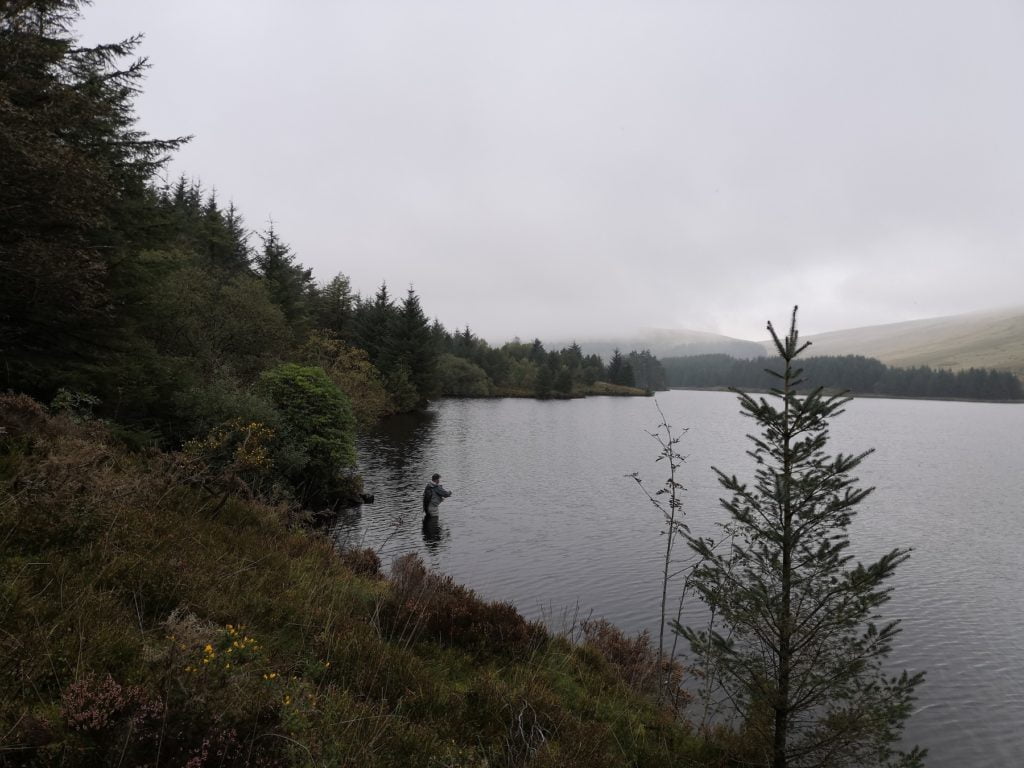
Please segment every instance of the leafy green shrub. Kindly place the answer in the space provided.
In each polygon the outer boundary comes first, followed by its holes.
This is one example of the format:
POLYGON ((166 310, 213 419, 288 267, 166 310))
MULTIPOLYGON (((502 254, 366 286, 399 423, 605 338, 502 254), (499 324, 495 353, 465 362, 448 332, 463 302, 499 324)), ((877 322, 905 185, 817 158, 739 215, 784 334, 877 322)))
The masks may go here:
POLYGON ((393 412, 394 408, 380 372, 371 362, 366 351, 333 338, 323 331, 318 331, 311 334, 301 351, 302 357, 311 364, 321 367, 331 379, 349 398, 359 427, 371 426, 382 417, 393 412))
POLYGON ((280 416, 267 397, 241 381, 227 365, 220 365, 188 386, 174 393, 173 404, 181 437, 193 438, 205 434, 220 425, 236 419, 259 422, 273 428, 277 426, 280 416))
POLYGON ((393 407, 396 412, 403 413, 415 410, 420 402, 420 396, 412 380, 412 375, 408 365, 401 363, 391 368, 385 376, 385 384, 393 407))
POLYGON ((470 361, 452 354, 446 353, 439 357, 437 372, 441 394, 446 396, 463 397, 481 397, 488 396, 491 391, 491 384, 488 376, 482 368, 470 361))
POLYGON ((79 420, 87 420, 93 417, 93 409, 99 405, 99 399, 89 394, 70 390, 62 387, 57 392, 51 404, 51 409, 56 413, 64 414, 79 420))
POLYGON ((281 415, 279 454, 275 458, 284 474, 303 500, 312 504, 336 501, 354 491, 354 480, 345 472, 355 466, 355 419, 348 399, 321 368, 284 364, 264 372, 260 378, 260 389, 267 396, 281 415))

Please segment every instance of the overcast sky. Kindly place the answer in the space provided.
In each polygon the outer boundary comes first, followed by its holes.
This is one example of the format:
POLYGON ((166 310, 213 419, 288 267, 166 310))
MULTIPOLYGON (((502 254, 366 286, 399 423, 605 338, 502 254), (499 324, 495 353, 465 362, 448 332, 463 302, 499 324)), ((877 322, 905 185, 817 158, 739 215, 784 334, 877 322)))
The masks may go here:
POLYGON ((365 296, 384 280, 399 294, 413 283, 427 311, 451 328, 468 324, 486 338, 586 336, 672 326, 763 339, 766 318, 783 323, 792 304, 800 304, 803 331, 812 332, 1024 304, 1024 4, 1019 1, 648 1, 322 0, 97 0, 78 27, 86 44, 146 33, 141 51, 153 64, 138 104, 141 127, 158 137, 195 134, 168 169, 171 176, 184 172, 234 200, 255 230, 272 217, 279 232, 322 282, 342 271, 365 296))

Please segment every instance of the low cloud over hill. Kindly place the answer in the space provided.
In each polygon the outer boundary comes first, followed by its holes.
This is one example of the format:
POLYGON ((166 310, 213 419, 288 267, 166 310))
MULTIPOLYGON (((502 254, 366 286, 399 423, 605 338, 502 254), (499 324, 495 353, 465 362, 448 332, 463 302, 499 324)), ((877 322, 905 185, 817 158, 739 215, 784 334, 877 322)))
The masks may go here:
MULTIPOLYGON (((752 358, 764 354, 763 349, 758 343, 712 333, 679 329, 645 329, 629 336, 590 339, 576 338, 584 354, 597 354, 608 360, 616 348, 625 353, 631 350, 648 350, 659 358, 689 356, 707 354, 726 354, 739 358, 752 358)), ((556 349, 570 345, 573 339, 553 343, 549 348, 556 349)))

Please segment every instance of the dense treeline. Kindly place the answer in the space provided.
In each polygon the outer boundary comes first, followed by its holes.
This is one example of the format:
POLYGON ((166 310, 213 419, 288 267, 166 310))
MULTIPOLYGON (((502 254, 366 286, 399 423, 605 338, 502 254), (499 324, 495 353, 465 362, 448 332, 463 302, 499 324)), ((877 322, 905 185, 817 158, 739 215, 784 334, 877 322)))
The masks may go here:
MULTIPOLYGON (((1018 400, 1024 398, 1021 383, 1012 373, 973 368, 957 372, 926 367, 900 368, 888 366, 873 358, 852 355, 809 357, 801 362, 805 386, 845 390, 858 394, 915 397, 957 398, 991 400, 1018 400)), ((702 355, 682 358, 666 358, 663 362, 670 387, 730 387, 765 390, 775 385, 774 379, 766 372, 777 360, 764 357, 752 360, 737 359, 726 355, 702 355)))
POLYGON ((277 475, 258 484, 308 494, 312 478, 323 476, 329 459, 336 462, 336 481, 353 462, 353 429, 391 413, 415 410, 439 395, 571 396, 596 391, 599 382, 651 390, 665 386, 660 364, 648 353, 617 354, 607 368, 598 356, 583 356, 578 346, 548 352, 539 340, 492 348, 467 329, 451 333, 427 316, 413 288, 396 298, 384 284, 370 297, 359 296, 343 273, 319 285, 274 224, 253 233, 234 204, 189 178, 158 184, 155 175, 188 137, 156 140, 136 129, 133 105, 147 61, 133 58, 139 38, 91 48, 77 46, 71 30, 81 3, 69 0, 4 4, 0 21, 0 388, 26 393, 61 408, 115 422, 126 443, 176 448, 188 444, 248 444, 223 425, 262 425, 273 437, 268 446, 277 475), (300 400, 305 409, 287 407, 300 400))
POLYGON ((469 327, 450 333, 435 322, 434 332, 441 355, 439 359, 439 385, 442 394, 453 396, 531 395, 538 397, 563 397, 615 390, 596 386, 602 382, 619 387, 632 388, 650 392, 667 389, 664 371, 659 360, 646 350, 625 355, 616 349, 607 366, 598 354, 584 355, 577 343, 557 351, 548 351, 538 338, 527 344, 517 339, 496 348, 474 335, 469 327))

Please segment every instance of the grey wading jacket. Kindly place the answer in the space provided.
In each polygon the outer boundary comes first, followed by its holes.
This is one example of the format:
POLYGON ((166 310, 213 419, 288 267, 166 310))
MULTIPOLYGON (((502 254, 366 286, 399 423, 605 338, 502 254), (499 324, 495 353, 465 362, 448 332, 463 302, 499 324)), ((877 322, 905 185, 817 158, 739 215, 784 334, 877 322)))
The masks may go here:
POLYGON ((425 514, 433 515, 437 515, 440 503, 446 498, 452 496, 451 492, 446 490, 441 484, 431 482, 427 484, 424 493, 423 506, 425 514))

